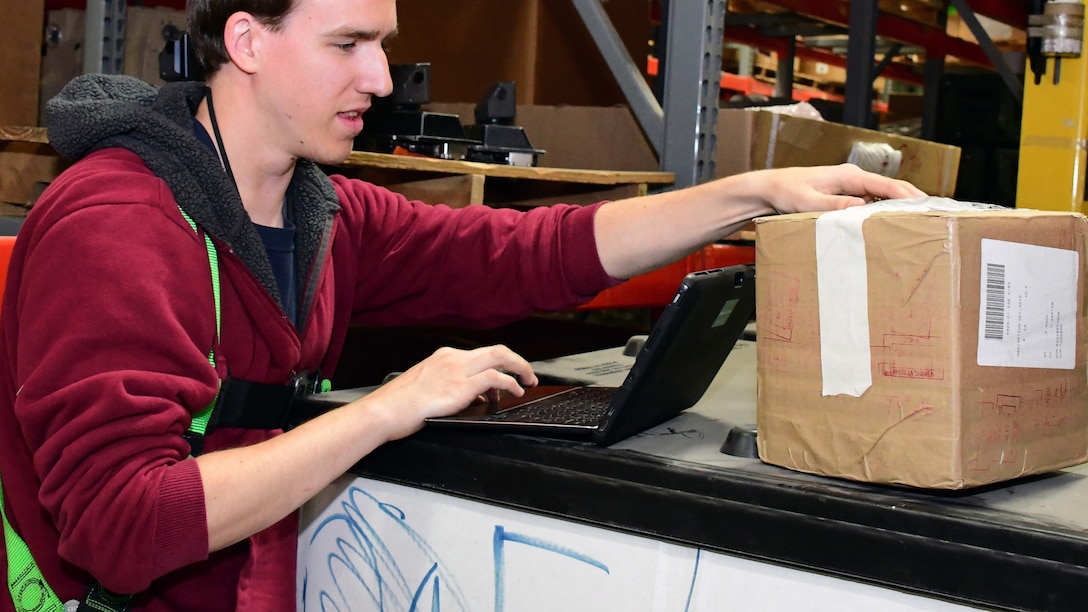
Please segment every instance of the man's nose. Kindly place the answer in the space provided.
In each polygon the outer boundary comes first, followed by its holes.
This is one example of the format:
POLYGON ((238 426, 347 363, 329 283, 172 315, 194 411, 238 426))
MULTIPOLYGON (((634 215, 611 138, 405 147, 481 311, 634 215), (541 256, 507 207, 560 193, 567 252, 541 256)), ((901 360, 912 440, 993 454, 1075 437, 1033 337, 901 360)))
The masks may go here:
POLYGON ((393 87, 388 60, 383 50, 382 51, 375 54, 368 54, 360 68, 360 73, 357 88, 364 93, 369 93, 377 97, 385 97, 392 93, 393 87))

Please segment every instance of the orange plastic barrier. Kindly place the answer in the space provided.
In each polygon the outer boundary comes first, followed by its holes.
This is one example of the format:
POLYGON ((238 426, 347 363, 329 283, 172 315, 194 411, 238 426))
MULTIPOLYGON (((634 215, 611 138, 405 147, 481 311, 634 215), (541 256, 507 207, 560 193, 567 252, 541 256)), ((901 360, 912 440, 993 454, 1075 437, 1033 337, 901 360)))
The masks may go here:
POLYGON ((635 277, 617 286, 602 292, 579 309, 663 307, 671 301, 684 276, 691 272, 743 264, 752 264, 755 260, 755 249, 754 245, 713 244, 679 261, 649 273, 635 277))
POLYGON ((6 284, 7 271, 15 241, 15 236, 0 236, 0 301, 2 301, 4 291, 6 284))

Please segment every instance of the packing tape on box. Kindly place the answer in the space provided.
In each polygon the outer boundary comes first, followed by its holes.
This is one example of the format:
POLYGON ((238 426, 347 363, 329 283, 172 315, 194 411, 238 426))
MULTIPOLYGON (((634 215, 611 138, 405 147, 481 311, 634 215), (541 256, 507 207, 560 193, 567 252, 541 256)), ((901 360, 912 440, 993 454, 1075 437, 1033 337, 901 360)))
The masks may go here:
POLYGON ((815 228, 818 295, 823 391, 824 396, 845 394, 859 398, 872 384, 871 351, 868 311, 868 277, 865 245, 862 227, 864 220, 877 212, 953 212, 1004 208, 994 205, 963 202, 940 197, 926 197, 883 201, 826 213, 817 218, 815 228))
POLYGON ((865 170, 893 178, 898 174, 902 159, 902 153, 886 143, 878 142, 855 142, 848 156, 847 162, 858 166, 865 170))

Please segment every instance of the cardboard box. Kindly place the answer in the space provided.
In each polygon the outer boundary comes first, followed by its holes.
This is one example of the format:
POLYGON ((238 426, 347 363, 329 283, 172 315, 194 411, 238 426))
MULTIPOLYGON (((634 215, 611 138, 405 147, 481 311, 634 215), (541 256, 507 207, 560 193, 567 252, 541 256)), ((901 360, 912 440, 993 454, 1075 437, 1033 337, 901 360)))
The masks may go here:
POLYGON ((885 143, 899 153, 898 171, 891 175, 911 182, 929 195, 950 197, 954 194, 961 150, 954 146, 830 122, 753 109, 722 109, 719 113, 716 132, 717 146, 715 157, 716 176, 723 177, 751 170, 800 166, 834 165, 847 162, 856 143, 885 143))
POLYGON ((1084 272, 1088 239, 1088 221, 1081 214, 1010 209, 960 212, 875 212, 870 205, 837 213, 787 215, 757 219, 757 416, 760 459, 766 462, 800 471, 867 482, 944 489, 962 489, 1050 471, 1088 461, 1088 371, 1084 272))
MULTIPOLYGON (((1025 48, 1027 39, 1027 33, 1025 28, 1016 28, 1012 26, 982 15, 974 15, 995 46, 1004 47, 1025 48)), ((978 42, 976 37, 959 14, 950 9, 946 23, 946 33, 950 36, 958 38, 974 43, 978 42)))

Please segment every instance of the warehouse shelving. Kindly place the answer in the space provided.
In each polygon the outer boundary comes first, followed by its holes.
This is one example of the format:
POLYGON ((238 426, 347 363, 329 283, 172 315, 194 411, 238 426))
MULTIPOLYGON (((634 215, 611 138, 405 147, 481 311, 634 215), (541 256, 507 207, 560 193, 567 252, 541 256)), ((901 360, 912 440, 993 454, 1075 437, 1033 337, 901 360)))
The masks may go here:
MULTIPOLYGON (((721 80, 721 46, 727 39, 780 50, 791 58, 798 53, 814 55, 847 68, 844 98, 844 123, 859 126, 871 125, 873 79, 881 72, 911 82, 920 82, 927 93, 936 91, 947 56, 987 67, 1000 73, 1011 91, 1017 92, 1023 86, 979 22, 975 12, 1018 28, 1027 28, 1028 3, 1024 0, 950 0, 976 39, 975 44, 946 34, 944 16, 949 4, 936 2, 935 23, 922 23, 880 10, 879 0, 854 0, 834 2, 810 2, 803 0, 772 0, 765 4, 823 26, 831 25, 849 32, 848 47, 844 57, 797 45, 798 33, 781 30, 770 36, 755 23, 732 20, 725 0, 714 0, 704 3, 675 0, 658 0, 658 14, 660 19, 659 76, 664 82, 660 102, 641 78, 640 70, 616 41, 615 33, 602 18, 599 0, 573 0, 624 91, 634 113, 658 153, 662 169, 676 173, 678 186, 693 184, 712 176, 713 137, 721 80), (876 62, 877 40, 885 40, 896 46, 911 45, 920 48, 926 57, 921 67, 892 64, 894 53, 876 62)), ((923 137, 932 137, 936 114, 937 96, 927 95, 923 119, 923 137)))
MULTIPOLYGON (((879 0, 846 0, 811 2, 807 0, 769 0, 755 4, 756 13, 742 12, 725 1, 658 0, 654 5, 661 20, 657 95, 647 82, 645 60, 630 58, 598 0, 572 0, 617 80, 632 111, 660 160, 660 170, 676 174, 678 187, 693 184, 713 177, 714 126, 721 87, 722 43, 730 40, 778 52, 779 58, 806 58, 846 68, 845 90, 842 94, 845 124, 869 126, 872 109, 872 82, 879 73, 890 79, 922 85, 926 92, 935 90, 948 57, 991 68, 1002 75, 1010 89, 1019 95, 1020 82, 974 17, 976 13, 1019 28, 1027 27, 1028 0, 901 0, 895 5, 933 8, 931 24, 889 11, 879 0), (849 32, 847 49, 844 55, 807 43, 800 28, 803 23, 827 31, 849 32), (979 42, 975 44, 946 34, 943 19, 948 6, 955 7, 979 42), (925 60, 919 65, 896 61, 895 55, 905 47, 921 50, 925 60)), ((935 96, 927 96, 922 137, 931 137, 937 102, 935 96)), ((742 78, 725 77, 731 87, 761 88, 756 83, 742 78)), ((86 4, 113 6, 120 0, 89 0, 86 4)), ((72 4, 69 0, 48 0, 48 7, 72 4)), ((184 5, 181 0, 156 4, 184 5)), ((799 91, 798 97, 817 95, 799 91)), ((780 71, 781 81, 789 75, 780 71)))

